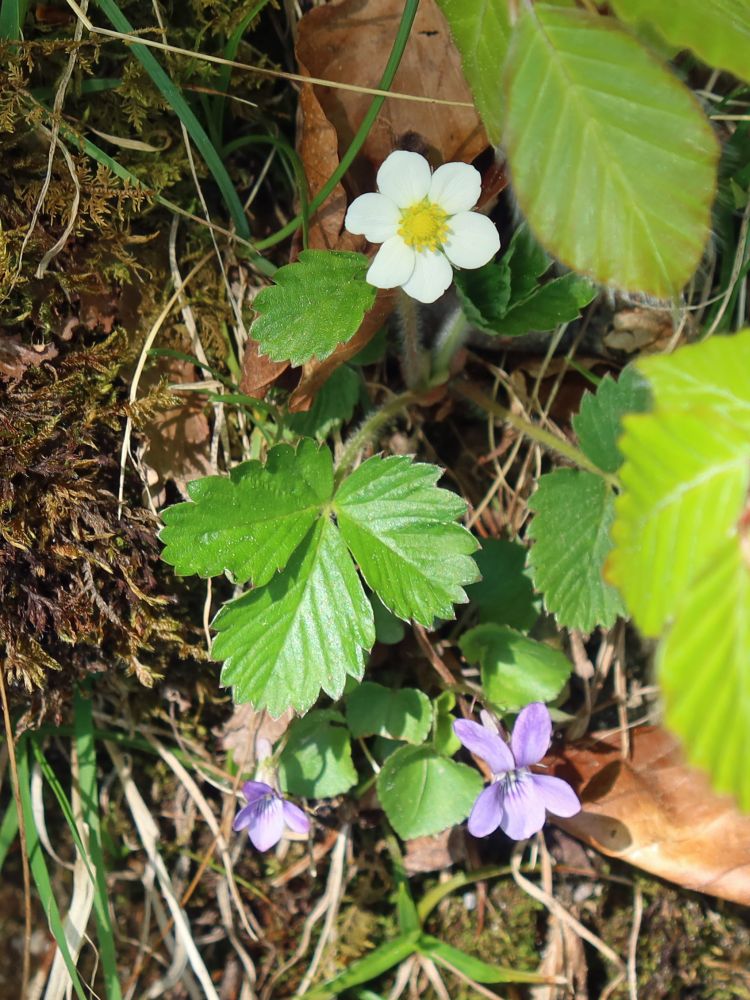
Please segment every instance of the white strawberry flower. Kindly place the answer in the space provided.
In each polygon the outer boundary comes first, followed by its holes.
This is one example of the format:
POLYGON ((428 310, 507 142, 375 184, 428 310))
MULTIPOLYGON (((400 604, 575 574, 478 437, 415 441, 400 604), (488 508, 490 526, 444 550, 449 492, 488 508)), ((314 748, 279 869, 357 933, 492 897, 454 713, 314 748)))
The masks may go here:
POLYGON ((383 243, 367 271, 367 282, 379 288, 400 287, 411 297, 423 303, 432 303, 445 292, 452 280, 452 266, 471 269, 480 267, 489 262, 501 246, 497 229, 489 218, 471 210, 478 200, 481 189, 481 175, 473 166, 459 162, 446 163, 432 173, 428 161, 417 153, 397 150, 391 153, 382 164, 377 175, 378 193, 368 193, 356 198, 347 211, 344 227, 352 234, 365 236, 370 243, 383 243))

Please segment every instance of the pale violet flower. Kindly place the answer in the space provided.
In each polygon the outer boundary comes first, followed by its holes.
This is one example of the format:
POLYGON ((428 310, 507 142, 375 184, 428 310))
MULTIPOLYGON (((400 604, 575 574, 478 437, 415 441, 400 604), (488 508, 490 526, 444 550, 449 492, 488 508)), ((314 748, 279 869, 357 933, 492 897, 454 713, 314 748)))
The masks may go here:
POLYGON ((571 817, 580 811, 580 803, 575 793, 565 781, 557 777, 532 772, 529 767, 543 758, 550 744, 552 728, 549 711, 543 703, 531 703, 518 714, 509 745, 503 740, 486 714, 482 712, 484 726, 468 720, 459 720, 452 724, 456 735, 465 747, 488 764, 492 772, 492 781, 478 796, 468 820, 469 832, 478 837, 488 836, 499 827, 512 839, 524 840, 540 831, 545 821, 546 810, 559 817, 571 817))
POLYGON ((248 781, 243 785, 243 792, 247 803, 238 813, 233 824, 233 831, 247 830, 250 840, 259 851, 265 851, 276 845, 281 838, 286 827, 299 834, 308 834, 310 826, 309 821, 302 809, 285 799, 272 787, 264 782, 248 781))
POLYGON ((473 166, 459 162, 446 163, 432 173, 428 161, 417 153, 397 150, 391 153, 382 164, 377 175, 378 193, 368 193, 356 198, 346 212, 345 227, 351 234, 364 235, 370 243, 383 243, 367 271, 366 281, 378 288, 400 287, 411 297, 423 303, 432 303, 444 293, 452 282, 452 266, 471 269, 480 267, 490 261, 501 246, 497 229, 489 218, 471 210, 478 200, 481 189, 481 175, 473 166))

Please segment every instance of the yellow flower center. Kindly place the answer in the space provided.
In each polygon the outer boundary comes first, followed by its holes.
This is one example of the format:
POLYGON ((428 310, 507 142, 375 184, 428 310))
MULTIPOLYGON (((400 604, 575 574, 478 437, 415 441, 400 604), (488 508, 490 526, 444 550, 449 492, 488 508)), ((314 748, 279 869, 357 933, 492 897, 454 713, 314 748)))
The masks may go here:
POLYGON ((397 233, 409 247, 413 247, 418 253, 425 250, 436 251, 448 235, 448 214, 438 205, 426 198, 401 211, 401 223, 397 233))

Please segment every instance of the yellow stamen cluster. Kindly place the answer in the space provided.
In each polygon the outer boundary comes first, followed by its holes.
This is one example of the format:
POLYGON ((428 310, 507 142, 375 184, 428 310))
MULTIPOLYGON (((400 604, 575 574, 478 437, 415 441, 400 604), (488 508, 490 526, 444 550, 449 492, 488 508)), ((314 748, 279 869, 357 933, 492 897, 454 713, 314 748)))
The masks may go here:
POLYGON ((425 250, 436 251, 448 235, 448 214, 438 205, 426 198, 401 211, 401 223, 397 233, 409 247, 413 247, 415 251, 420 252, 425 250))

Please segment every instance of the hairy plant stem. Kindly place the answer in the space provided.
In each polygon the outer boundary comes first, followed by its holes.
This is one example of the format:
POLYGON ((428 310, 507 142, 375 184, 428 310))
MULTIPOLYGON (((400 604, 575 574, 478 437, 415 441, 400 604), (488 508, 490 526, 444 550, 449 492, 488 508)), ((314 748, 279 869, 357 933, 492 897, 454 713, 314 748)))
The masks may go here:
POLYGON ((567 441, 510 411, 466 380, 452 382, 450 388, 454 394, 469 400, 488 413, 507 423, 523 434, 543 447, 567 459, 580 468, 601 477, 613 489, 619 489, 620 485, 617 477, 600 469, 579 449, 567 441))
POLYGON ((431 384, 436 384, 440 381, 445 381, 449 376, 451 362, 456 353, 463 345, 471 326, 460 306, 449 316, 436 336, 432 351, 432 357, 431 384))
POLYGON ((361 451, 371 442, 375 440, 380 430, 396 416, 419 398, 420 392, 411 390, 395 396, 390 401, 367 417, 361 426, 347 441, 337 464, 335 478, 336 486, 344 479, 354 465, 361 451))
POLYGON ((429 372, 429 359, 421 344, 419 318, 419 307, 414 299, 400 289, 397 300, 397 311, 400 322, 400 332, 402 339, 401 368, 404 382, 409 390, 420 386, 425 388, 429 372))

